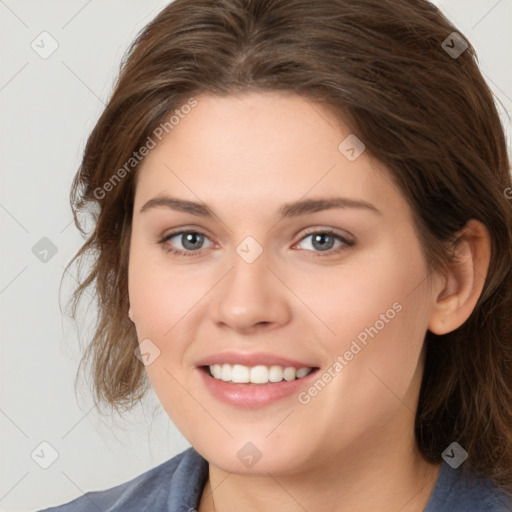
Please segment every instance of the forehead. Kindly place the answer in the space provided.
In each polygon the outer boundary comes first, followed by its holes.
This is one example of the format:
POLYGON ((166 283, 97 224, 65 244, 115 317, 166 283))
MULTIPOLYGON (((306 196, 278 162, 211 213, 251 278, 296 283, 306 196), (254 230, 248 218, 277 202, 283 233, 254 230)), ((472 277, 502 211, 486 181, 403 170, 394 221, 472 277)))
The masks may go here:
POLYGON ((326 106, 316 104, 298 95, 266 92, 226 96, 201 95, 196 98, 197 104, 179 119, 157 145, 146 157, 138 171, 136 198, 136 208, 152 196, 166 192, 194 201, 202 200, 211 205, 234 204, 258 207, 262 210, 304 197, 341 195, 365 200, 376 205, 400 201, 397 191, 393 188, 384 168, 364 151, 354 160, 349 160, 340 149, 340 144, 354 136, 346 125, 332 114, 326 106))

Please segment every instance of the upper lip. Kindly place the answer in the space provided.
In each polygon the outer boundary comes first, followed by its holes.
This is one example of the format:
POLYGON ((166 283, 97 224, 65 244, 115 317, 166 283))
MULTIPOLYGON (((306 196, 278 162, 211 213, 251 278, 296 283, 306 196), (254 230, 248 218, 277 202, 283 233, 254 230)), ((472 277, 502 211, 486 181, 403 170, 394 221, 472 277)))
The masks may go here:
POLYGON ((199 367, 202 366, 210 366, 216 364, 238 364, 250 367, 260 365, 269 366, 276 365, 284 367, 306 368, 316 368, 317 366, 308 362, 303 362, 279 356, 269 353, 258 352, 256 353, 245 353, 228 351, 211 355, 202 359, 195 364, 199 367))

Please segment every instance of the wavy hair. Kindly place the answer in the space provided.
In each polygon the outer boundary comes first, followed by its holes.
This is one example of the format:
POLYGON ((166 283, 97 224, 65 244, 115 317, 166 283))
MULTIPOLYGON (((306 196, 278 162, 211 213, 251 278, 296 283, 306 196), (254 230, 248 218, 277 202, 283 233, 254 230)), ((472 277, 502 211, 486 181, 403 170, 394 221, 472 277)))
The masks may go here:
POLYGON ((135 329, 128 317, 128 255, 137 163, 131 160, 162 121, 199 94, 227 95, 247 91, 288 91, 327 106, 363 140, 368 152, 385 165, 413 212, 415 226, 429 272, 444 272, 451 259, 450 244, 469 219, 479 219, 489 230, 492 245, 490 265, 482 293, 469 319, 457 329, 442 336, 426 331, 426 359, 415 422, 416 442, 425 460, 440 462, 442 451, 455 440, 470 454, 462 469, 491 478, 507 490, 512 490, 512 205, 511 175, 504 132, 493 96, 478 67, 476 53, 470 43, 458 58, 446 52, 446 39, 453 48, 455 27, 430 2, 419 0, 176 0, 165 8, 138 35, 123 58, 113 93, 88 139, 81 164, 72 184, 71 201, 75 222, 86 240, 67 267, 91 257, 93 261, 69 300, 73 317, 84 293, 91 287, 99 309, 95 329, 80 364, 89 363, 96 403, 125 412, 144 396, 150 386, 144 367, 133 353, 138 344, 135 329), (86 232, 78 214, 92 212, 93 228, 86 232))

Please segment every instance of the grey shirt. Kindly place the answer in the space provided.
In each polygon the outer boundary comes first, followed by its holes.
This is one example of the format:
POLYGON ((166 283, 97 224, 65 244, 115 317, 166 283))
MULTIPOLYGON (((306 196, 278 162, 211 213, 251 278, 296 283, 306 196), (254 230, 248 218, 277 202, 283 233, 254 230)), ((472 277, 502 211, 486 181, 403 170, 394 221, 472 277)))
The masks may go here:
MULTIPOLYGON (((139 512, 143 511, 160 512, 196 512, 208 475, 208 462, 192 447, 127 482, 106 490, 89 492, 65 504, 45 509, 37 512, 139 512)), ((444 462, 428 503, 423 512, 512 512, 512 501, 498 487, 488 480, 466 476, 458 469, 453 469, 444 462)))

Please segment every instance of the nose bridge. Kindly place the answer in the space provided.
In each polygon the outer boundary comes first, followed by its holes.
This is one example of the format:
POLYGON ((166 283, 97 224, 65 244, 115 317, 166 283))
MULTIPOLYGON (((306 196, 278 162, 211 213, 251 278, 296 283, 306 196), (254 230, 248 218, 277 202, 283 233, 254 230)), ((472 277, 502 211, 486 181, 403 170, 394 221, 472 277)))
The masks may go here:
POLYGON ((289 313, 285 291, 282 283, 276 278, 268 267, 272 265, 269 255, 257 241, 251 237, 247 237, 237 247, 232 259, 232 268, 225 278, 220 290, 215 315, 217 321, 230 325, 236 329, 249 329, 257 324, 281 323, 286 321, 289 313))

